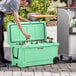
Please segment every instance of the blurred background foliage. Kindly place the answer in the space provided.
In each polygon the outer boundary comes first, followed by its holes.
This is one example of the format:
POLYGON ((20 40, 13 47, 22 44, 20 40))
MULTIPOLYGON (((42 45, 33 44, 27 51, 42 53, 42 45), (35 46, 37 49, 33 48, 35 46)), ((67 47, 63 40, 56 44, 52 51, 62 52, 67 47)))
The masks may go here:
MULTIPOLYGON (((67 6, 66 5, 64 2, 60 2, 59 0, 58 1, 48 0, 32 0, 32 2, 31 7, 21 7, 20 5, 19 11, 19 15, 25 18, 28 18, 25 16, 29 13, 37 13, 44 14, 57 15, 57 7, 67 6)), ((9 15, 5 14, 4 23, 4 30, 6 30, 7 24, 8 22, 12 22, 14 19, 12 15, 9 15)), ((46 18, 46 22, 53 21, 54 19, 54 21, 57 19, 53 18, 46 18)))

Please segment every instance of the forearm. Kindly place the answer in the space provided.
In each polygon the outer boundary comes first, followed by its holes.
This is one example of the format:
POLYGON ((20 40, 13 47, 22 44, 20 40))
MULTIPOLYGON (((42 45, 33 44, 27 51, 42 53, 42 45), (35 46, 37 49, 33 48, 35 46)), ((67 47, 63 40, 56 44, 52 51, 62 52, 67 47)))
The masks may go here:
POLYGON ((19 28, 24 35, 24 31, 21 25, 18 14, 15 12, 13 12, 13 15, 16 23, 19 28))
POLYGON ((30 22, 30 20, 25 19, 20 16, 19 15, 19 19, 25 22, 30 22))

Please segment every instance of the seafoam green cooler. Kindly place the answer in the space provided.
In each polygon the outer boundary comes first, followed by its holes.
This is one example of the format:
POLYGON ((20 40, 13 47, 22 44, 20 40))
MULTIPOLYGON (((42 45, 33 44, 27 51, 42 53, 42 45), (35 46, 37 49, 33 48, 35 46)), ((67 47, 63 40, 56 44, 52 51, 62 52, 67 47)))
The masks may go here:
POLYGON ((46 26, 46 22, 44 21, 37 22, 39 21, 35 22, 23 22, 21 23, 24 30, 25 31, 29 34, 30 34, 31 37, 29 41, 27 41, 25 37, 24 37, 22 33, 17 26, 16 23, 8 23, 7 28, 7 34, 8 44, 10 45, 11 49, 11 55, 12 65, 22 67, 33 66, 37 65, 52 64, 58 62, 58 57, 57 59, 58 53, 58 49, 59 43, 54 42, 50 43, 47 41, 46 26))

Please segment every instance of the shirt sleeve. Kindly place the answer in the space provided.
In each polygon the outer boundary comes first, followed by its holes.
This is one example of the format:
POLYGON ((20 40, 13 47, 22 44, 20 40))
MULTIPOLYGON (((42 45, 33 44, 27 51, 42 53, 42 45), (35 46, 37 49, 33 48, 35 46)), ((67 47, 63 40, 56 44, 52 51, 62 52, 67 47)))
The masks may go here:
POLYGON ((20 4, 20 0, 11 0, 10 4, 12 12, 13 11, 18 12, 18 11, 20 4))

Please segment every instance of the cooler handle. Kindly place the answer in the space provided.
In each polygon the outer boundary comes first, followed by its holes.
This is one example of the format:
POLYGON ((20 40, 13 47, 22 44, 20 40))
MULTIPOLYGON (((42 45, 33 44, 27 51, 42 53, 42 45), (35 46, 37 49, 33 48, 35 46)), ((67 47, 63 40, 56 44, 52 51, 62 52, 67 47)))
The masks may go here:
POLYGON ((18 59, 19 52, 19 48, 17 48, 17 57, 14 56, 14 46, 12 49, 12 54, 14 59, 18 59))

